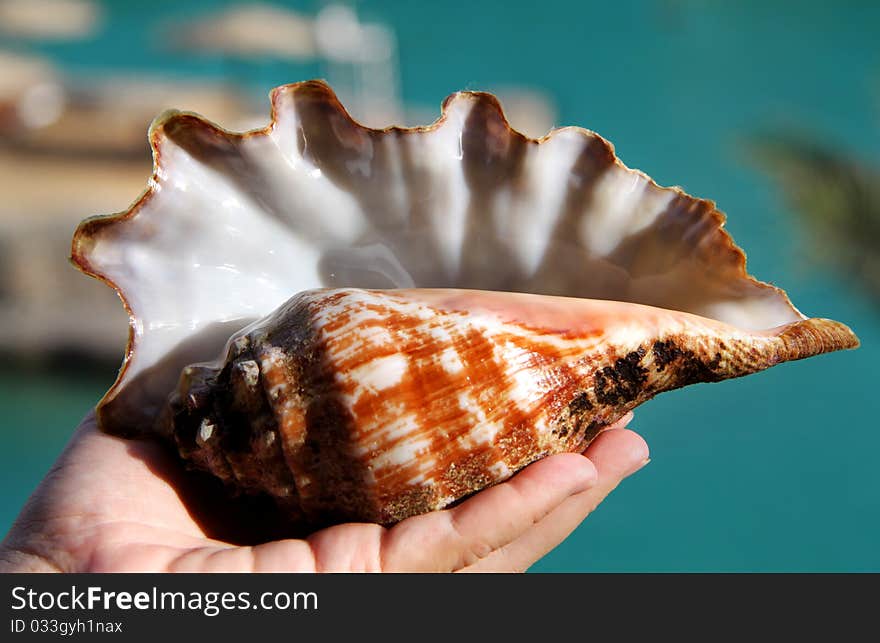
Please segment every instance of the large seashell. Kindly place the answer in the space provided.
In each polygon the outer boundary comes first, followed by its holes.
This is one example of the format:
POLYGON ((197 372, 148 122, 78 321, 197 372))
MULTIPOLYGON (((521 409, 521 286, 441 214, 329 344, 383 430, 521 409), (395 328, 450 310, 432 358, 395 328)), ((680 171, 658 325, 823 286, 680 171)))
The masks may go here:
POLYGON ((485 93, 461 92, 446 99, 440 120, 425 128, 372 130, 354 123, 325 84, 307 81, 272 91, 273 122, 263 130, 234 135, 187 113, 165 113, 150 128, 156 166, 147 191, 126 213, 83 221, 73 240, 73 260, 82 270, 115 286, 131 315, 130 342, 118 380, 98 407, 102 429, 120 435, 157 433, 175 441, 183 458, 243 490, 269 493, 293 516, 311 521, 366 520, 387 523, 446 505, 552 452, 583 449, 600 429, 659 392, 692 383, 741 376, 782 362, 859 345, 854 333, 837 321, 809 319, 794 308, 783 291, 751 278, 713 203, 657 184, 618 161, 609 142, 582 128, 563 128, 535 141, 510 129, 495 98, 485 93))

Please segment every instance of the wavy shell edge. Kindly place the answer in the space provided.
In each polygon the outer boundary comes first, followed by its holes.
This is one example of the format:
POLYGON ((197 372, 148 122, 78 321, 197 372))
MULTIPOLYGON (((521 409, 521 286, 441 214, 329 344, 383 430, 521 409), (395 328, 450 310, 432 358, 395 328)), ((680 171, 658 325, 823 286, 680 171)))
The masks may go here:
MULTIPOLYGON (((447 96, 442 102, 440 115, 434 122, 422 126, 406 127, 394 125, 383 128, 372 128, 362 125, 350 115, 328 84, 321 80, 309 80, 274 87, 270 93, 270 121, 266 126, 242 132, 230 131, 194 112, 172 109, 164 111, 154 119, 149 128, 148 135, 153 161, 153 167, 144 190, 126 210, 114 213, 91 216, 77 226, 72 240, 70 260, 78 270, 101 281, 116 291, 129 317, 129 332, 123 360, 116 379, 98 404, 99 416, 101 407, 116 396, 136 348, 136 316, 122 289, 109 277, 92 266, 87 257, 90 242, 100 229, 133 217, 155 195, 159 175, 163 172, 162 143, 169 139, 165 131, 169 124, 184 120, 210 134, 240 141, 252 137, 269 135, 278 123, 279 103, 286 94, 309 95, 324 102, 360 131, 375 134, 396 133, 406 135, 427 133, 439 128, 447 121, 451 106, 457 101, 471 101, 496 113, 504 126, 506 134, 518 137, 530 144, 541 145, 562 132, 573 132, 582 137, 599 141, 607 150, 615 165, 625 171, 642 177, 653 188, 706 206, 719 236, 719 244, 728 255, 726 261, 731 262, 737 276, 759 287, 772 290, 800 319, 811 322, 823 322, 827 320, 809 319, 795 307, 785 291, 770 283, 758 280, 746 271, 746 253, 735 242, 724 226, 727 218, 713 200, 691 196, 679 186, 661 186, 643 171, 626 166, 617 155, 613 144, 596 132, 580 126, 556 127, 540 138, 529 137, 512 128, 497 97, 490 93, 481 91, 460 91, 447 96)), ((840 348, 858 347, 858 339, 839 343, 840 348)), ((838 321, 829 323, 842 326, 838 321)))

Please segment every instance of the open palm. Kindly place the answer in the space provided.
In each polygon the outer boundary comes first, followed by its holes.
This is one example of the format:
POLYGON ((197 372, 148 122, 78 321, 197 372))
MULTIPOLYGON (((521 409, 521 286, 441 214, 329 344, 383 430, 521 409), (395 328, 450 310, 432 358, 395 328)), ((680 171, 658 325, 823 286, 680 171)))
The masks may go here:
POLYGON ((271 531, 259 513, 247 513, 243 503, 229 500, 220 488, 185 471, 176 459, 155 443, 120 439, 101 433, 90 413, 27 504, 0 548, 0 571, 522 571, 558 544, 627 476, 647 462, 647 446, 637 434, 622 428, 631 418, 631 414, 600 435, 584 454, 559 454, 534 463, 508 481, 478 493, 454 508, 409 518, 388 529, 374 524, 345 524, 323 529, 300 539, 272 540, 271 531))

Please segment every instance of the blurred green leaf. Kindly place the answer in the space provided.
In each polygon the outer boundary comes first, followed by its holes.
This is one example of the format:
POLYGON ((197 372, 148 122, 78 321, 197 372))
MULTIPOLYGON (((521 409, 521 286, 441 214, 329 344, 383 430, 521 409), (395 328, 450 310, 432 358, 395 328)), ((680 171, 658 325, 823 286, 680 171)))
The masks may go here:
POLYGON ((789 203, 810 233, 817 258, 854 279, 880 305, 880 170, 844 151, 836 150, 795 134, 775 134, 752 137, 746 144, 750 157, 775 180, 784 193, 789 203))

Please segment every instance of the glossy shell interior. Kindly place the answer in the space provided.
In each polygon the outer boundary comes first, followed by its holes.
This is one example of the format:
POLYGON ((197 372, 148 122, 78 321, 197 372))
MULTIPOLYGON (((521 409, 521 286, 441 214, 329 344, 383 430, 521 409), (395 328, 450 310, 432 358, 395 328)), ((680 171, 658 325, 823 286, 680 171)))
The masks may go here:
MULTIPOLYGON (((272 92, 272 122, 267 128, 241 134, 226 131, 191 113, 167 112, 155 120, 149 133, 156 167, 145 192, 127 212, 83 221, 73 239, 72 259, 80 269, 116 288, 131 316, 130 341, 119 377, 98 408, 103 428, 130 435, 149 430, 185 365, 215 358, 232 333, 270 313, 297 292, 320 287, 409 288, 457 288, 522 292, 638 303, 697 315, 747 330, 769 329, 806 320, 782 291, 747 275, 744 255, 723 228, 724 218, 711 201, 694 198, 675 188, 664 188, 618 161, 611 144, 591 131, 573 127, 558 129, 536 141, 511 130, 495 97, 485 93, 461 92, 448 97, 437 122, 422 128, 372 130, 352 121, 326 83, 312 81, 279 87, 272 92)), ((834 325, 827 350, 856 345, 855 336, 842 325, 834 325)))

